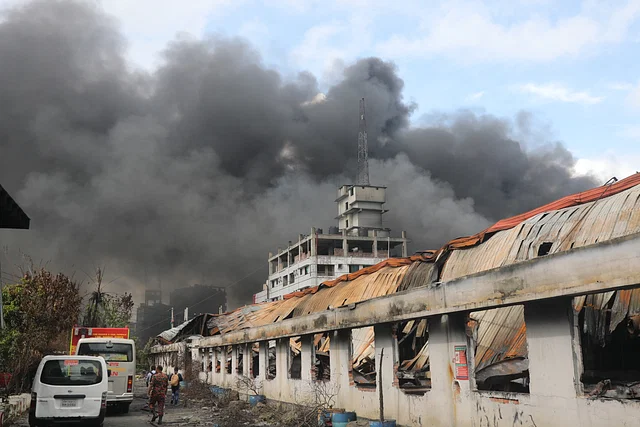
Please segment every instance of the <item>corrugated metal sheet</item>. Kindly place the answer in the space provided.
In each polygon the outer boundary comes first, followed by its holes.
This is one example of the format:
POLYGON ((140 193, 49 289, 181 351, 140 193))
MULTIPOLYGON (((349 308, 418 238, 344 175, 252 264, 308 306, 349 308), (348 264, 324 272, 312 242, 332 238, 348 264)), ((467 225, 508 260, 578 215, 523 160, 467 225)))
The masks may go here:
POLYGON ((469 316, 477 322, 477 346, 475 356, 476 370, 480 370, 487 366, 505 359, 520 357, 527 357, 526 340, 526 327, 524 321, 524 311, 523 306, 512 306, 508 307, 475 312, 469 316))
POLYGON ((326 310, 330 307, 337 307, 396 292, 410 266, 410 264, 397 267, 385 267, 367 275, 362 275, 351 281, 342 281, 331 287, 322 288, 320 292, 303 294, 278 301, 243 307, 216 319, 215 326, 219 329, 211 332, 223 334, 232 331, 269 324, 291 318, 326 310))
POLYGON ((592 202, 551 212, 539 213, 508 230, 497 232, 483 243, 474 247, 452 251, 442 270, 440 280, 444 281, 538 257, 538 251, 544 242, 551 242, 550 254, 609 240, 615 238, 640 232, 640 185, 614 195, 592 202))

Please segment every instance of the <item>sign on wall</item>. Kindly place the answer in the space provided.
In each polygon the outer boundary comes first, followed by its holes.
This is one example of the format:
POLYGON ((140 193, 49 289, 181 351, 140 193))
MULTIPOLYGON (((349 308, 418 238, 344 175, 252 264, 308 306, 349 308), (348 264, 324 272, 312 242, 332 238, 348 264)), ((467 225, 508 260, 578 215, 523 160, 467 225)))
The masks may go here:
POLYGON ((455 375, 456 380, 469 380, 469 372, 467 360, 467 347, 463 345, 459 346, 454 346, 454 353, 455 375))

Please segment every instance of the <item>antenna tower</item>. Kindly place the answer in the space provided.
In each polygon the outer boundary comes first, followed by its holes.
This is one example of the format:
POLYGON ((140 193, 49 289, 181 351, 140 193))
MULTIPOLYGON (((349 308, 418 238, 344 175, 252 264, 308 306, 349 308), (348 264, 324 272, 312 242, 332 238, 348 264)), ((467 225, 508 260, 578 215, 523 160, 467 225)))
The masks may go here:
POLYGON ((370 185, 368 163, 368 148, 365 113, 365 101, 363 97, 360 101, 360 115, 359 122, 358 145, 357 170, 356 185, 370 185))

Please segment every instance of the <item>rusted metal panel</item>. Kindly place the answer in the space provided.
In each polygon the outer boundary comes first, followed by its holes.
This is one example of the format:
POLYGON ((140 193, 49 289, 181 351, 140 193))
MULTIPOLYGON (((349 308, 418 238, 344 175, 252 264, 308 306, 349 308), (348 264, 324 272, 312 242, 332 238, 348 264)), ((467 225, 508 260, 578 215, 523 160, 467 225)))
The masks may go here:
POLYGON ((553 243, 548 254, 558 253, 573 248, 582 247, 615 238, 640 232, 640 186, 636 186, 620 193, 585 204, 545 213, 541 213, 525 221, 517 227, 496 233, 479 245, 471 248, 453 251, 443 268, 440 279, 444 281, 502 266, 509 265, 538 257, 538 250, 543 242, 553 243))
POLYGON ((471 313, 470 317, 477 322, 477 345, 475 355, 476 366, 478 370, 502 360, 509 358, 522 357, 527 357, 526 340, 526 329, 524 319, 524 309, 522 305, 499 308, 471 313))

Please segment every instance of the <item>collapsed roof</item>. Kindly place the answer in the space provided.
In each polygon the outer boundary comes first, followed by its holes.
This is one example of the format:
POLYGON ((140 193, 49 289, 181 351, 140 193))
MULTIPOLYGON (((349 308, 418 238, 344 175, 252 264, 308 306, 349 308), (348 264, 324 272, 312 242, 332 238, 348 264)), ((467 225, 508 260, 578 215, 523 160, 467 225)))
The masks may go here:
MULTIPOLYGON (((589 245, 640 232, 640 174, 637 173, 623 180, 566 197, 528 212, 502 220, 473 236, 454 239, 438 250, 422 252, 407 258, 393 258, 317 286, 287 295, 284 300, 246 306, 225 314, 209 318, 203 334, 211 336, 261 326, 422 286, 439 281, 445 282, 464 276, 517 263, 538 257, 589 245)), ((507 360, 519 361, 514 369, 526 369, 526 329, 521 305, 471 313, 470 318, 477 328, 476 372, 507 360)), ((588 332, 601 338, 629 315, 640 314, 640 290, 628 290, 588 296, 574 299, 574 309, 579 310, 586 304, 595 312, 592 317, 588 332), (598 317, 598 312, 612 302, 615 311, 607 321, 598 317)), ((428 349, 426 345, 417 356, 423 367, 428 361, 428 349)), ((366 343, 360 346, 363 352, 372 350, 366 343)), ((364 354, 355 354, 356 359, 363 358, 364 354)))

